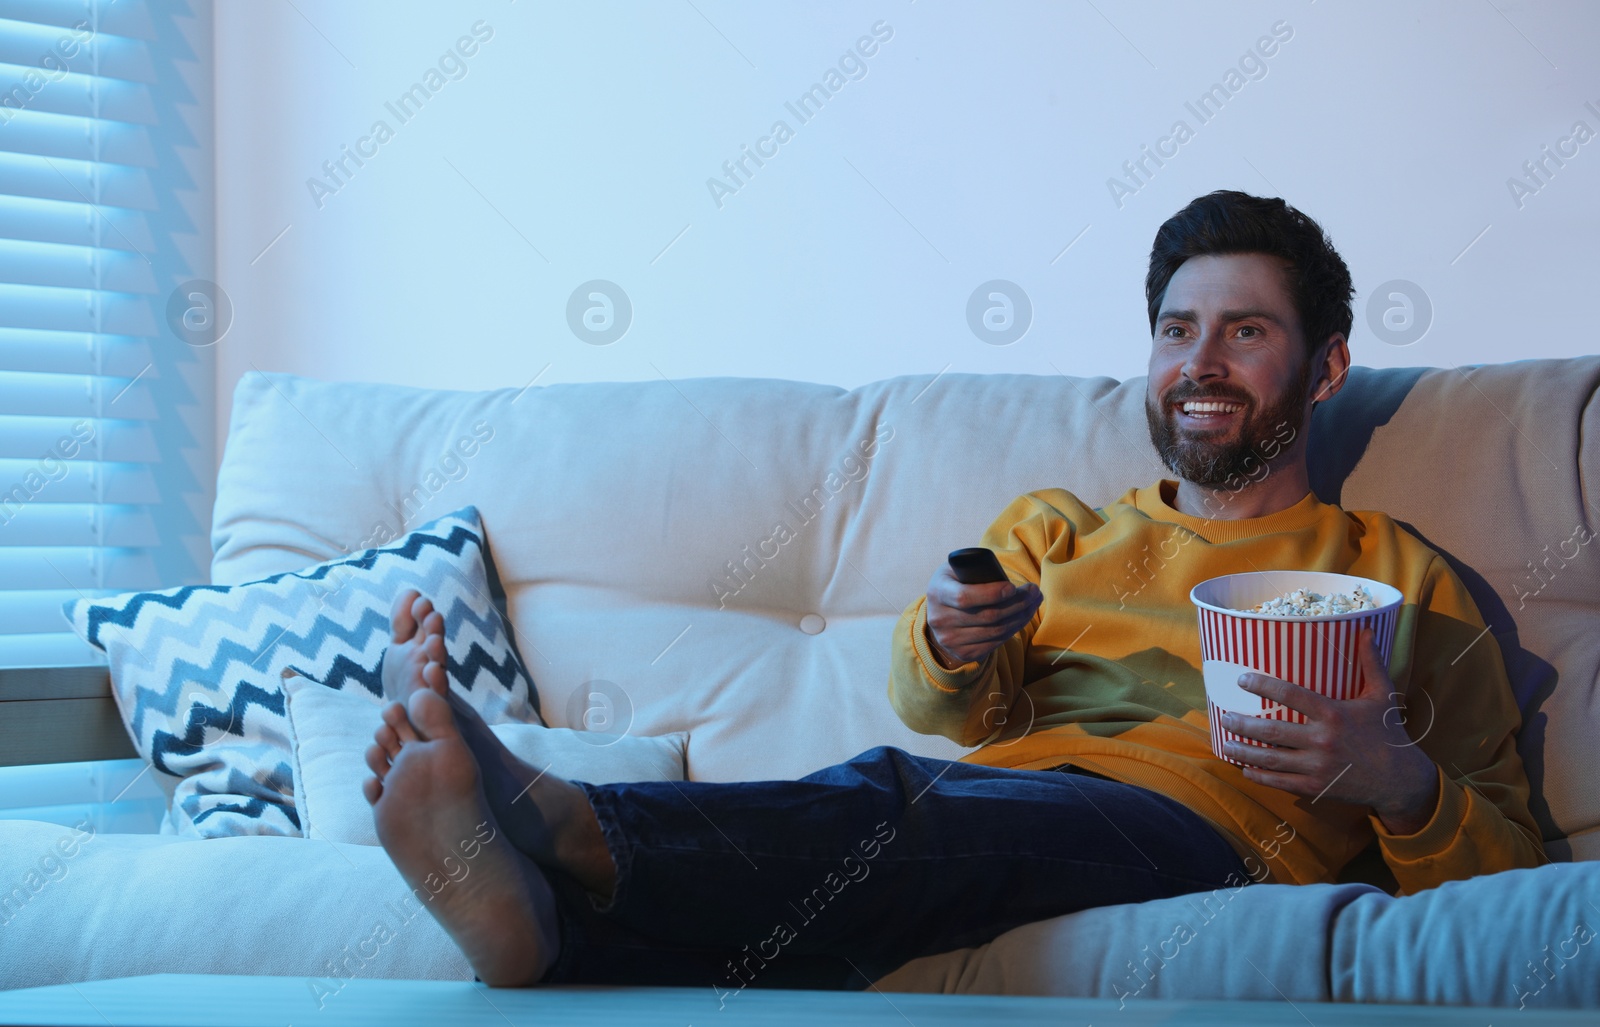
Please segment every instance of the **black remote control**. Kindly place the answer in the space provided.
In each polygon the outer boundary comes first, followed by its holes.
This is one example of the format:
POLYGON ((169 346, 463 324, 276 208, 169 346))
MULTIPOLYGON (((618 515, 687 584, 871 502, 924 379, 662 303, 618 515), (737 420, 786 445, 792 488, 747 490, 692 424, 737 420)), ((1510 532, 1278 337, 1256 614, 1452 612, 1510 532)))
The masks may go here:
POLYGON ((956 579, 964 584, 978 584, 1005 581, 1009 580, 994 553, 990 549, 979 547, 957 549, 948 555, 948 562, 956 579))

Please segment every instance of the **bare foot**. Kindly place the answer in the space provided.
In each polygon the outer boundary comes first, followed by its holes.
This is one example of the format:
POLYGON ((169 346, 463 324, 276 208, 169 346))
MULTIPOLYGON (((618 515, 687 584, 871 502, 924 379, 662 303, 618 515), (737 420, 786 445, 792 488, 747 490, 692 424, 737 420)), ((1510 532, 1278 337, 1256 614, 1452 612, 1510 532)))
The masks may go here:
MULTIPOLYGON (((444 696, 458 737, 468 746, 479 772, 479 786, 497 823, 514 846, 540 865, 564 871, 597 896, 607 901, 615 889, 616 867, 587 796, 576 785, 518 759, 459 696, 447 691, 444 696)), ((386 791, 388 777, 407 748, 422 738, 405 706, 392 702, 382 710, 382 721, 364 758, 375 776, 362 782, 367 802, 377 804, 386 791)), ((413 690, 413 704, 417 696, 433 690, 421 687, 413 690)))
POLYGON ((540 864, 564 870, 597 896, 609 899, 615 885, 615 866, 586 795, 573 784, 519 759, 494 734, 475 709, 450 688, 444 665, 443 618, 427 599, 412 589, 398 597, 392 611, 392 642, 383 659, 384 694, 395 701, 387 705, 365 760, 375 776, 362 784, 368 802, 376 803, 383 793, 385 777, 406 743, 416 740, 405 704, 419 691, 432 691, 446 699, 457 730, 477 762, 481 787, 491 811, 514 846, 540 864))
POLYGON ((443 695, 449 687, 445 668, 444 619, 428 599, 415 590, 408 590, 396 598, 391 610, 391 641, 383 656, 381 673, 385 698, 404 704, 418 687, 427 687, 443 695))
POLYGON ((554 892, 533 861, 516 849, 500 830, 484 796, 476 762, 458 730, 448 705, 435 692, 416 690, 409 703, 408 738, 386 774, 373 804, 378 838, 413 892, 462 950, 478 977, 491 986, 510 987, 535 984, 551 966, 560 948, 554 892))

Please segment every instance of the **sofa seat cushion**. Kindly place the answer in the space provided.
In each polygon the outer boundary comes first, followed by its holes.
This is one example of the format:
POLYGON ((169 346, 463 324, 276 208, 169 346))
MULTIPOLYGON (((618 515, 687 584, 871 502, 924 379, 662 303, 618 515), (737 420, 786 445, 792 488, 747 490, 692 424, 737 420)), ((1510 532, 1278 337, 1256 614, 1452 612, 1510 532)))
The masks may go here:
POLYGON ((301 977, 322 1008, 337 1008, 342 982, 353 976, 470 980, 473 973, 456 946, 408 888, 382 848, 273 836, 198 839, 151 835, 89 834, 48 823, 0 820, 0 880, 21 883, 27 895, 21 905, 0 905, 5 957, 0 960, 0 988, 26 987, 156 973, 229 973, 301 977), (39 871, 39 889, 33 891, 28 874, 39 871), (74 855, 62 856, 64 839, 74 855))

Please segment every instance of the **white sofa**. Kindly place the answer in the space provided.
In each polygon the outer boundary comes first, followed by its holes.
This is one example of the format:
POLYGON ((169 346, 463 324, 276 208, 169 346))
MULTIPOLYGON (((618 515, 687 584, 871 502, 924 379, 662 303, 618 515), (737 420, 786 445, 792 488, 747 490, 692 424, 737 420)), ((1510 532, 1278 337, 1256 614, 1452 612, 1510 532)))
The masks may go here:
MULTIPOLYGON (((1144 381, 1020 376, 906 376, 850 390, 797 382, 725 379, 570 385, 460 393, 249 374, 238 384, 215 508, 213 581, 238 584, 365 546, 380 527, 414 526, 469 503, 481 511, 518 638, 550 724, 568 727, 568 698, 598 679, 617 685, 631 734, 688 731, 687 773, 700 781, 795 777, 882 743, 953 759, 961 748, 905 729, 886 702, 889 629, 950 549, 969 544, 1014 495, 1062 485, 1096 506, 1164 475, 1143 422, 1144 381), (444 459, 459 437, 493 432, 470 459, 444 459)), ((1552 867, 1484 877, 1398 901, 1365 883, 1248 887, 1155 974, 1128 974, 1196 907, 1185 898, 1095 910, 1020 928, 981 948, 916 961, 881 982, 885 989, 1153 997, 1600 1005, 1600 975, 1590 969, 1528 977, 1581 919, 1600 930, 1600 855, 1600 798, 1591 754, 1600 719, 1600 547, 1572 541, 1600 521, 1600 357, 1452 369, 1353 370, 1344 391, 1318 410, 1312 434, 1312 484, 1324 500, 1390 512, 1448 557, 1471 589, 1503 650, 1526 720, 1521 742, 1552 867)), ((18 917, 1 932, 0 984, 11 987, 160 972, 470 979, 469 969, 437 926, 421 917, 370 959, 347 959, 383 905, 404 887, 380 849, 265 836, 210 840, 104 835, 83 845, 63 877, 33 899, 53 915, 18 917)), ((64 829, 20 822, 0 826, 0 873, 14 877, 64 829)))

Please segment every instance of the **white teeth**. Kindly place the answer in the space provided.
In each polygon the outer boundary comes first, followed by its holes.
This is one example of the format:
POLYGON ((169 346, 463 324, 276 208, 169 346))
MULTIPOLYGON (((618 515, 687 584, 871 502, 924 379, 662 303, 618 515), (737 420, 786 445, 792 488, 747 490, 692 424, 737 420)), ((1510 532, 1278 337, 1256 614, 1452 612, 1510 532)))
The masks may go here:
POLYGON ((1231 413, 1242 409, 1241 405, 1215 401, 1204 401, 1200 402, 1186 402, 1181 404, 1181 408, 1186 414, 1207 413, 1231 413))

